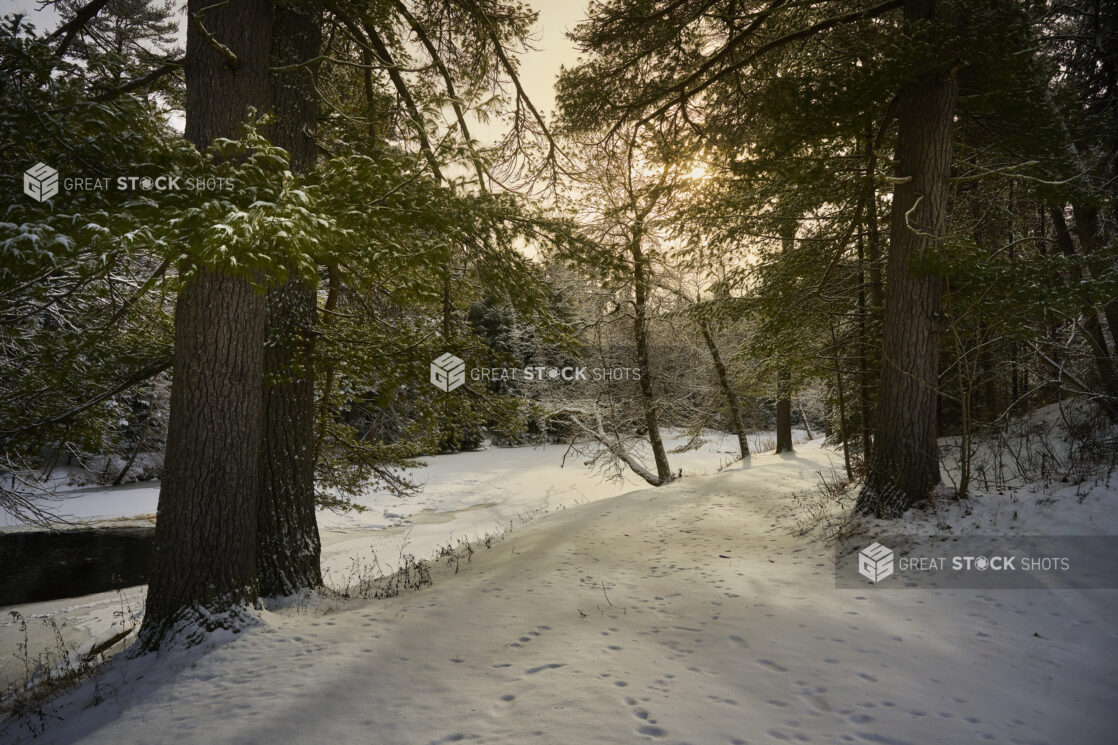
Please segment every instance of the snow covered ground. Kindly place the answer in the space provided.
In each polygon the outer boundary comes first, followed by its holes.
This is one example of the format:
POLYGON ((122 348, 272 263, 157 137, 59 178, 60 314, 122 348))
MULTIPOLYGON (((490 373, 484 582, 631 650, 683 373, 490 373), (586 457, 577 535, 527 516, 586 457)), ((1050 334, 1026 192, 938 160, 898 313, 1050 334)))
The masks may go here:
MULTIPOLYGON (((450 523, 410 516, 415 555, 433 526, 443 529, 441 540, 482 531, 540 505, 519 500, 529 488, 547 495, 550 513, 514 527, 459 568, 438 564, 432 587, 385 601, 318 599, 264 612, 259 626, 209 645, 152 659, 113 660, 95 688, 89 683, 60 701, 39 743, 634 743, 850 743, 1106 745, 1115 742, 1118 714, 1113 706, 1118 638, 1118 591, 836 590, 832 549, 812 534, 799 535, 806 497, 838 458, 815 443, 798 446, 796 454, 754 456, 748 464, 681 480, 661 489, 639 489, 616 496, 556 488, 555 471, 497 473, 458 464, 445 473, 483 475, 474 485, 462 480, 458 508, 497 503, 456 513, 450 523)), ((944 504, 939 514, 910 514, 913 529, 948 514, 980 521, 1013 505, 1023 532, 1048 533, 1059 515, 1059 532, 1118 534, 1114 489, 1101 485, 1082 499, 1015 491, 992 496, 979 507, 944 504)), ((330 531, 386 532, 343 522, 326 525, 328 567, 340 566, 346 551, 370 550, 330 531)), ((429 494, 440 481, 440 459, 432 459, 429 494)), ((525 456, 520 451, 490 451, 480 459, 525 456)), ((572 470, 560 482, 581 489, 572 470)))
MULTIPOLYGON (((374 561, 385 572, 395 571, 404 552, 427 560, 441 547, 498 534, 548 512, 617 495, 646 485, 631 474, 621 481, 607 480, 585 468, 581 457, 562 444, 534 447, 504 448, 429 457, 410 477, 424 486, 418 494, 402 499, 385 492, 371 491, 356 499, 367 511, 339 514, 320 510, 318 520, 323 541, 323 565, 326 582, 340 590, 367 573, 374 561)), ((8 613, 17 609, 27 620, 28 645, 31 651, 55 647, 55 629, 45 622, 53 621, 68 646, 79 649, 109 635, 143 607, 143 588, 128 588, 121 593, 107 592, 75 598, 0 608, 0 689, 24 676, 24 663, 11 653, 25 639, 22 627, 8 613)), ((94 527, 154 525, 159 483, 132 484, 118 487, 70 486, 75 475, 60 467, 50 484, 59 494, 48 506, 74 524, 94 527)), ((671 463, 688 477, 713 474, 736 458, 737 439, 723 432, 707 431, 699 448, 671 455, 671 463)), ((17 523, 0 510, 0 530, 27 530, 33 527, 17 523)), ((772 444, 772 433, 760 433, 749 438, 755 451, 772 444)), ((667 432, 665 442, 669 450, 688 443, 680 432, 667 432)), ((795 430, 794 440, 806 440, 806 432, 795 430)))

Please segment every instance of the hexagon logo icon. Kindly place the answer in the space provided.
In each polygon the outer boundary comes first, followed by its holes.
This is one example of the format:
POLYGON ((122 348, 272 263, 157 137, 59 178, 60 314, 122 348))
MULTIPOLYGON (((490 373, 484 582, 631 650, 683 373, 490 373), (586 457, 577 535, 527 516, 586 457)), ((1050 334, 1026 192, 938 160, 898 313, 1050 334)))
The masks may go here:
POLYGON ((464 361, 450 353, 444 353, 430 364, 430 382, 444 392, 451 392, 465 383, 464 361))
POLYGON ((25 194, 40 202, 48 200, 55 196, 59 190, 59 184, 58 171, 44 163, 40 162, 24 172, 23 186, 25 194))
POLYGON ((894 553, 891 549, 875 541, 859 553, 858 560, 858 572, 875 584, 894 573, 894 553))

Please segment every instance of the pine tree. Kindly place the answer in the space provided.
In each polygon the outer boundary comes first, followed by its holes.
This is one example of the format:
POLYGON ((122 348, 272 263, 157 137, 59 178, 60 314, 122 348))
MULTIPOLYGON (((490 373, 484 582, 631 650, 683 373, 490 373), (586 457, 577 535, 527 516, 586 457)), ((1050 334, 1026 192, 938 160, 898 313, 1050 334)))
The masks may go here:
MULTIPOLYGON (((315 512, 314 463, 315 340, 317 320, 317 275, 303 268, 295 257, 287 257, 287 279, 268 289, 264 371, 263 430, 259 458, 260 498, 258 507, 256 562, 262 596, 287 595, 299 589, 322 585, 320 537, 315 512)), ((314 83, 323 22, 320 2, 292 0, 276 3, 271 38, 270 63, 272 71, 269 83, 274 122, 269 130, 272 142, 289 153, 291 170, 297 174, 312 170, 316 161, 318 98, 314 83)))
MULTIPOLYGON (((259 593, 256 560, 257 515, 260 495, 258 465, 261 440, 266 303, 251 277, 222 267, 200 267, 182 289, 176 302, 174 373, 167 449, 157 517, 154 567, 148 590, 141 640, 145 649, 157 648, 171 632, 182 631, 188 640, 215 628, 240 628, 259 593)), ((270 104, 268 84, 272 7, 268 0, 252 0, 216 6, 202 0, 189 0, 186 63, 186 138, 202 148, 218 137, 237 138, 249 106, 263 112, 270 104)))
MULTIPOLYGON (((942 325, 941 314, 945 283, 929 265, 939 250, 946 233, 953 140, 952 132, 958 88, 952 67, 956 61, 948 57, 902 88, 899 98, 896 183, 893 192, 885 302, 882 373, 878 397, 878 420, 874 434, 874 451, 857 509, 881 516, 898 516, 940 482, 937 418, 938 364, 942 325)), ((948 10, 934 0, 906 0, 904 11, 906 26, 912 31, 948 10)))

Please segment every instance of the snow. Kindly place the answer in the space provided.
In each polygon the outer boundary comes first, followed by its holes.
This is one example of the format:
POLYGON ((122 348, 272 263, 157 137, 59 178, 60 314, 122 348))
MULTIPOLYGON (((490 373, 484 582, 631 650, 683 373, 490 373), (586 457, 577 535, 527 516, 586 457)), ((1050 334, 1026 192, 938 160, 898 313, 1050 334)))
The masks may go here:
MULTIPOLYGON (((787 455, 756 455, 744 466, 692 465, 705 472, 657 489, 641 488, 614 496, 573 469, 531 468, 531 449, 433 457, 426 495, 392 511, 409 517, 347 516, 323 531, 365 532, 328 542, 328 565, 379 533, 361 520, 381 521, 399 542, 406 528, 390 521, 411 520, 412 546, 428 540, 425 531, 441 528, 443 540, 481 529, 532 508, 552 511, 506 532, 455 569, 444 562, 433 568, 434 586, 393 599, 374 601, 321 596, 262 612, 260 625, 196 649, 109 663, 95 691, 89 684, 60 700, 40 743, 575 743, 814 743, 1103 745, 1114 742, 1113 676, 1118 645, 1118 591, 836 590, 832 548, 810 532, 799 534, 805 497, 840 459, 814 441, 787 455), (422 521, 424 507, 456 508, 450 522, 422 521)), ((949 522, 983 521, 1015 504, 1023 532, 1047 532, 1055 515, 1070 534, 1115 533, 1114 487, 1100 482, 1086 497, 1055 504, 1024 488, 1001 495, 1002 505, 943 504, 949 522)), ((944 516, 928 512, 906 517, 916 534, 944 516)))
MULTIPOLYGON (((617 495, 637 488, 644 483, 630 474, 620 481, 605 479, 583 467, 583 460, 564 445, 549 444, 537 447, 497 448, 424 458, 426 466, 409 473, 409 478, 424 485, 418 494, 402 499, 383 491, 370 491, 356 500, 366 511, 341 514, 320 510, 317 516, 323 543, 323 569, 326 582, 341 591, 374 563, 387 574, 397 569, 403 553, 429 559, 441 547, 502 532, 550 511, 617 495)), ((24 664, 5 651, 15 649, 24 638, 18 624, 8 613, 16 608, 33 623, 28 625, 31 650, 51 647, 55 632, 41 623, 53 618, 68 645, 79 647, 119 626, 122 597, 114 591, 77 598, 0 608, 0 688, 22 677, 24 664)), ((158 498, 159 483, 130 484, 118 487, 75 486, 83 477, 73 468, 57 468, 48 484, 58 496, 47 506, 77 525, 101 526, 153 526, 158 498)), ((721 432, 707 431, 699 448, 670 455, 672 465, 689 477, 712 474, 736 457, 737 438, 721 432)), ((142 591, 133 587, 122 593, 127 608, 142 608, 142 591)), ((666 447, 676 450, 688 442, 681 432, 665 432, 666 447)), ((0 510, 0 530, 26 530, 32 527, 16 523, 0 510)), ((773 436, 763 433, 750 438, 755 448, 773 436)), ((804 439, 804 432, 796 430, 794 440, 804 439)))

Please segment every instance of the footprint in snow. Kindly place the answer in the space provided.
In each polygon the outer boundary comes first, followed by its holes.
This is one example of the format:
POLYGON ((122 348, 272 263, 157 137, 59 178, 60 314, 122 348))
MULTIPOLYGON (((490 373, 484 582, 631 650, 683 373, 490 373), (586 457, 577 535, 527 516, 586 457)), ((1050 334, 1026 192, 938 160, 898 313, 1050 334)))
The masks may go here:
POLYGON ((769 670, 779 672, 788 672, 788 669, 782 666, 777 663, 767 659, 757 659, 757 664, 769 670))

